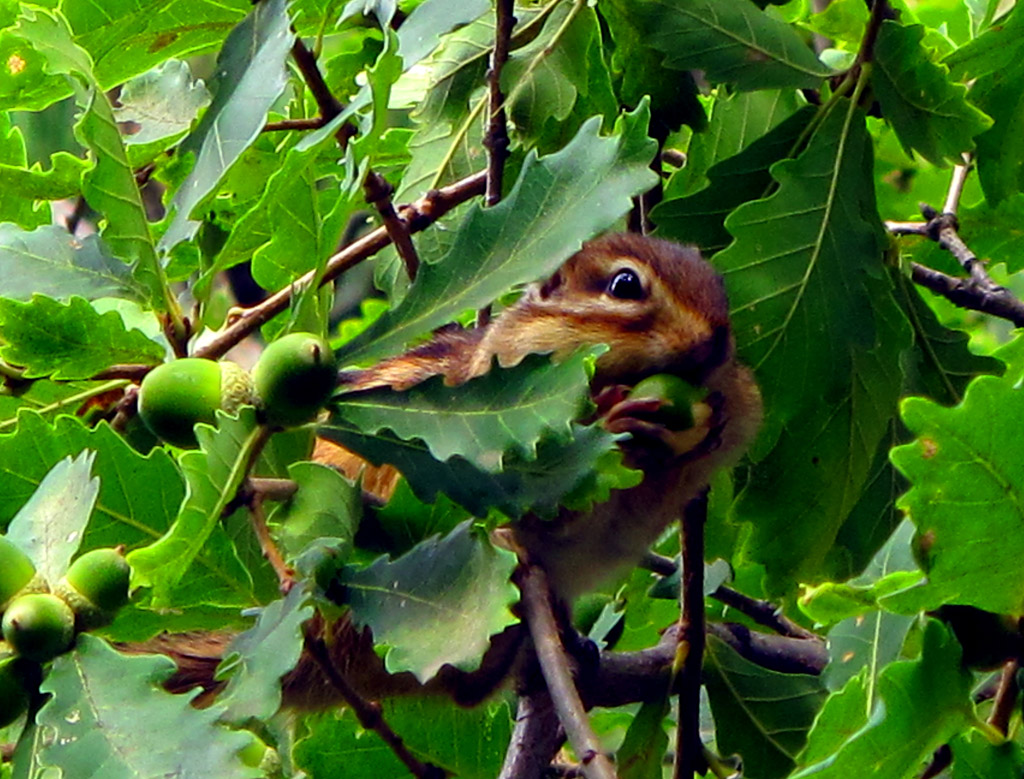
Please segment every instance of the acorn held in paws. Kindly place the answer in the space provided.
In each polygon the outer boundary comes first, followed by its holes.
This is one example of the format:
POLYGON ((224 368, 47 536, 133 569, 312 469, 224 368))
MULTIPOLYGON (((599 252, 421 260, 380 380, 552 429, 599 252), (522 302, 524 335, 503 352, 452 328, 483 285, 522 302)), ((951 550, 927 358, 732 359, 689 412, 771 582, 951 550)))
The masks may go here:
POLYGON ((707 394, 707 390, 693 385, 676 375, 663 373, 650 376, 639 382, 629 393, 629 398, 638 400, 655 399, 660 402, 658 413, 668 427, 677 430, 683 430, 694 426, 693 405, 704 400, 707 394))
POLYGON ((219 409, 232 414, 242 405, 254 402, 251 378, 241 367, 231 361, 216 361, 200 358, 182 358, 156 367, 145 376, 140 387, 138 402, 140 416, 152 433, 162 440, 183 448, 193 448, 198 445, 193 428, 196 423, 215 424, 215 412, 219 409))
POLYGON ((337 383, 337 366, 332 349, 326 340, 311 333, 298 332, 284 336, 267 346, 253 370, 253 380, 267 423, 275 426, 288 427, 304 424, 313 420, 330 397, 337 383))

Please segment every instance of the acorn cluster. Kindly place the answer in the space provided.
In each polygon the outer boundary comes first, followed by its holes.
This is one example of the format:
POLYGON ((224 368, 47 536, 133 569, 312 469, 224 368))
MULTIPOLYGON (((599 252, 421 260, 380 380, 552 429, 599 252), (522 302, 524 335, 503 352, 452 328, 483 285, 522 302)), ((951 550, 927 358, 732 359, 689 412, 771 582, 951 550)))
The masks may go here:
POLYGON ((337 368, 332 349, 324 339, 311 333, 296 332, 277 339, 266 348, 254 368, 251 376, 235 363, 201 358, 182 358, 160 365, 148 373, 141 383, 138 402, 140 416, 151 432, 163 441, 184 448, 194 448, 197 444, 193 426, 200 422, 214 424, 217 409, 233 414, 240 406, 249 404, 258 407, 265 424, 275 427, 292 427, 312 421, 329 398, 337 383, 337 368))
POLYGON ((30 697, 42 678, 40 665, 69 650, 77 634, 109 623, 120 607, 127 603, 129 595, 130 569, 120 548, 100 548, 84 553, 74 560, 63 577, 53 585, 37 572, 31 559, 16 545, 4 536, 0 536, 0 608, 3 641, 0 645, 0 728, 11 723, 26 710, 30 697))

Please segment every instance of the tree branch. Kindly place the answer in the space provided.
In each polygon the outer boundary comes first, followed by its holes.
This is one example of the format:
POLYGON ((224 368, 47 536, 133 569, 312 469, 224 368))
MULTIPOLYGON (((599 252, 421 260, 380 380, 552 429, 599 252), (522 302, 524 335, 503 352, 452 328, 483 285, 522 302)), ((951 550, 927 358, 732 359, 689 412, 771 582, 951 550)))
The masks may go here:
POLYGON ((615 779, 615 771, 607 757, 601 751, 599 741, 590 726, 581 700, 572 679, 564 648, 561 643, 550 602, 550 592, 544 572, 540 567, 526 564, 519 585, 522 592, 522 606, 543 675, 559 720, 565 729, 569 742, 580 759, 586 779, 615 779))
POLYGON ((678 674, 679 709, 674 770, 674 779, 689 779, 701 769, 703 746, 700 735, 700 694, 705 643, 704 572, 704 533, 707 516, 707 488, 685 506, 680 524, 682 559, 681 592, 681 616, 673 671, 678 674))
POLYGON ((490 66, 487 76, 489 92, 488 103, 488 128, 483 143, 488 152, 487 180, 485 201, 488 206, 495 206, 501 200, 504 165, 508 155, 509 139, 507 129, 507 121, 500 81, 502 68, 508 59, 512 32, 516 21, 513 0, 496 0, 496 13, 495 45, 491 57, 490 66))
POLYGON ((393 189, 384 177, 373 170, 368 170, 363 185, 367 202, 377 209, 388 235, 404 264, 410 281, 414 280, 418 271, 419 259, 406 224, 397 214, 390 198, 393 189))
POLYGON ((565 732, 561 727, 548 690, 540 689, 519 698, 514 729, 506 753, 505 760, 498 779, 542 779, 553 758, 565 739, 565 732))
MULTIPOLYGON (((240 341, 285 309, 290 303, 294 289, 310 284, 316 276, 316 271, 310 271, 291 286, 278 291, 257 305, 244 311, 233 323, 195 352, 195 356, 217 359, 240 341)), ((410 205, 400 207, 399 212, 411 232, 418 232, 436 221, 458 205, 483 193, 486 173, 478 172, 451 185, 428 193, 425 197, 410 205)), ((380 227, 350 244, 329 258, 320 280, 321 285, 332 281, 345 271, 377 253, 391 242, 385 227, 380 227)))
POLYGON ((722 603, 738 611, 758 623, 772 630, 781 635, 795 638, 820 640, 819 636, 811 631, 804 628, 783 615, 780 608, 771 602, 752 598, 723 585, 718 588, 711 596, 722 603))
MULTIPOLYGON (((301 38, 296 36, 291 53, 307 86, 312 94, 320 112, 320 118, 323 124, 327 124, 344 110, 342 103, 335 97, 326 84, 317 64, 315 55, 305 45, 301 38)), ((357 133, 357 128, 349 122, 345 122, 335 133, 336 138, 341 148, 345 148, 349 139, 357 133)))

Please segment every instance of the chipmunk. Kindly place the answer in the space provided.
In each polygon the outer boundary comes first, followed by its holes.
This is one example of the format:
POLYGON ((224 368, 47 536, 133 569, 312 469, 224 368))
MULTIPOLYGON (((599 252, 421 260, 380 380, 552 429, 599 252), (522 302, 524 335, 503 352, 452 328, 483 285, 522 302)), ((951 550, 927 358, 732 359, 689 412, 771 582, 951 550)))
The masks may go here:
MULTIPOLYGON (((546 571, 553 593, 567 601, 635 565, 666 526, 680 515, 684 505, 704 488, 715 470, 735 463, 753 439, 761 419, 761 397, 750 370, 736 362, 723 281, 696 249, 633 234, 613 234, 587 243, 550 278, 529 286, 521 298, 483 329, 442 329, 432 341, 371 368, 342 373, 341 387, 352 391, 387 386, 402 391, 432 376, 443 375, 448 384, 460 384, 489 371, 495 358, 504 367, 514 366, 531 353, 552 352, 556 360, 585 345, 605 343, 611 348, 598 358, 591 386, 600 419, 611 432, 629 432, 632 436, 621 443, 627 465, 644 471, 643 481, 633 489, 614 491, 610 500, 583 514, 564 510, 554 521, 529 516, 508 527, 512 542, 546 571), (627 389, 648 375, 669 372, 708 390, 706 400, 694 407, 696 426, 676 432, 657 423, 657 404, 626 398, 627 389)), ((398 480, 395 469, 369 467, 356 455, 321 440, 313 458, 336 467, 352 479, 362 472, 364 491, 385 502, 398 480)))
MULTIPOLYGON (((632 434, 620 443, 627 465, 644 471, 643 481, 633 488, 614 491, 609 500, 585 512, 562 511, 554 520, 528 516, 504 528, 508 544, 545 569, 553 594, 565 603, 636 564, 662 531, 705 486, 716 469, 734 464, 752 441, 761 420, 761 397, 750 370, 736 361, 722 279, 694 248, 631 234, 614 234, 589 242, 548 279, 529 286, 520 299, 484 328, 444 328, 429 342, 367 369, 343 372, 339 382, 349 392, 387 386, 401 391, 438 374, 451 384, 461 384, 490 370, 494 359, 510 368, 532 353, 552 352, 556 360, 585 345, 604 343, 611 348, 598 358, 591 388, 599 418, 610 431, 632 434), (628 388, 648 375, 668 372, 709 390, 705 400, 694 406, 695 426, 678 432, 658 423, 658 403, 628 398, 628 388)), ((388 677, 367 635, 343 620, 345 628, 332 644, 332 659, 360 692, 371 698, 407 692, 417 685, 409 679, 388 677)), ((172 638, 157 639, 145 650, 171 654, 181 669, 170 686, 178 691, 212 679, 217 657, 231 637, 223 634, 190 645, 172 638)), ((363 491, 379 502, 387 501, 401 477, 393 467, 372 467, 352 452, 320 439, 312 459, 333 466, 353 480, 361 475, 363 491)), ((312 662, 301 664, 282 680, 285 703, 305 708, 331 705, 330 687, 312 662)), ((477 685, 464 682, 453 669, 437 686, 465 704, 486 695, 508 672, 517 642, 499 635, 490 681, 477 685)))

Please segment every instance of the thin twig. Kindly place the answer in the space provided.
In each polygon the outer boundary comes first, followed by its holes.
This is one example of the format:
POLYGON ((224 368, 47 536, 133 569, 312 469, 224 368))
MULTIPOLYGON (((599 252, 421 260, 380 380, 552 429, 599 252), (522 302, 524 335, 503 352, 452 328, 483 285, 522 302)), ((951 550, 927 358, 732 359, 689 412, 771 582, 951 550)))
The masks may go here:
POLYGON ((507 128, 507 119, 500 82, 502 68, 508 59, 512 32, 516 22, 513 0, 496 0, 496 18, 495 43, 487 76, 489 95, 488 109, 489 117, 487 130, 483 143, 488 151, 487 182, 485 200, 487 206, 495 206, 501 200, 504 165, 508 155, 509 138, 507 128))
POLYGON ((133 364, 115 364, 99 372, 92 377, 92 380, 126 379, 135 382, 139 381, 156 366, 151 365, 133 364))
POLYGON ((962 155, 963 163, 954 166, 950 184, 942 211, 945 213, 956 215, 958 211, 960 201, 968 174, 969 174, 972 162, 972 157, 968 152, 962 155))
POLYGON ((686 505, 680 525, 682 558, 681 593, 681 611, 676 658, 677 686, 679 698, 679 708, 675 759, 673 775, 676 779, 690 779, 702 768, 703 746, 700 735, 700 697, 703 657, 706 642, 704 596, 704 534, 707 515, 707 489, 686 505))
POLYGON ((328 648, 321 637, 312 633, 307 629, 305 640, 305 647, 320 669, 324 676, 350 707, 364 729, 375 732, 414 776, 420 779, 442 779, 447 775, 444 770, 432 764, 422 762, 406 747, 402 739, 391 728, 383 717, 380 704, 363 699, 337 669, 331 659, 328 648))
POLYGON ((970 279, 956 278, 914 262, 911 265, 911 279, 916 283, 947 299, 954 304, 965 309, 974 310, 1011 321, 1017 327, 1024 327, 1024 303, 1009 291, 1001 287, 994 290, 982 290, 970 279))
MULTIPOLYGON (((296 283, 277 292, 255 306, 244 311, 233 323, 195 352, 195 356, 217 359, 239 342, 286 308, 290 303, 294 289, 308 285, 318 273, 314 270, 301 277, 296 283)), ((438 220, 456 206, 483 193, 486 173, 478 172, 447 187, 429 192, 425 197, 411 205, 400 207, 399 212, 411 232, 418 232, 438 220)), ((385 227, 380 227, 347 246, 328 259, 325 270, 320 277, 322 284, 332 281, 345 271, 377 253, 391 242, 385 227)))
POLYGON ((565 729, 569 741, 580 760, 587 779, 614 779, 616 773, 611 763, 601 750, 599 741, 591 728, 578 692, 574 684, 564 648, 560 640, 550 601, 550 592, 544 571, 540 567, 526 564, 519 585, 522 592, 522 605, 541 669, 559 719, 565 729))
MULTIPOLYGON (((960 237, 957 216, 951 212, 939 213, 925 203, 920 207, 927 222, 885 222, 887 230, 894 235, 918 235, 934 241, 953 256, 968 274, 968 278, 954 277, 915 262, 910 263, 911 277, 914 282, 946 298, 956 305, 966 309, 975 310, 1009 320, 1017 326, 1024 326, 1024 303, 1008 290, 992 281, 982 262, 960 237)), ((954 174, 946 204, 956 207, 962 183, 960 175, 954 174)))
POLYGON ((307 130, 318 129, 324 126, 328 122, 321 116, 316 117, 289 119, 266 123, 261 132, 289 131, 290 130, 307 130))
POLYGON ((871 0, 871 13, 857 57, 854 68, 873 61, 875 44, 882 24, 885 20, 895 19, 895 13, 887 0, 871 0))
POLYGON ((250 522, 264 558, 268 561, 279 581, 279 588, 282 594, 288 594, 295 583, 295 571, 286 563, 277 546, 269 530, 263 505, 265 493, 256 492, 249 484, 244 490, 248 492, 248 498, 250 522))
POLYGON ((249 479, 249 489, 263 499, 281 502, 289 499, 294 496, 298 489, 298 485, 294 480, 279 478, 253 477, 249 479))
POLYGON ((810 675, 821 675, 829 660, 828 650, 822 637, 810 638, 800 638, 771 634, 753 630, 747 626, 735 623, 709 622, 706 631, 727 644, 742 657, 766 669, 782 673, 796 673, 810 675))
MULTIPOLYGON (((316 57, 312 51, 306 47, 301 38, 297 36, 293 45, 291 53, 307 86, 317 104, 323 124, 327 124, 344 110, 342 103, 335 97, 326 84, 317 64, 316 57)), ((335 135, 341 148, 345 148, 349 139, 357 133, 357 129, 351 122, 347 122, 338 129, 335 135)))
POLYGON ((1019 660, 1013 659, 1006 662, 1001 671, 999 684, 988 721, 995 728, 1005 736, 1009 733, 1010 720, 1015 709, 1020 689, 1017 682, 1017 675, 1020 665, 1019 660))
POLYGON ((723 585, 718 588, 711 596, 722 603, 738 611, 758 623, 782 635, 795 638, 820 640, 819 636, 811 631, 804 628, 783 615, 779 607, 769 601, 752 598, 723 585))
POLYGON ((415 279, 419 266, 419 259, 406 224, 398 215, 390 199, 393 189, 384 177, 373 170, 368 170, 363 185, 367 202, 376 208, 388 234, 404 264, 410 281, 415 279))
POLYGON ((547 690, 540 689, 519 698, 514 728, 498 779, 541 779, 565 738, 564 730, 560 726, 551 697, 547 690))

